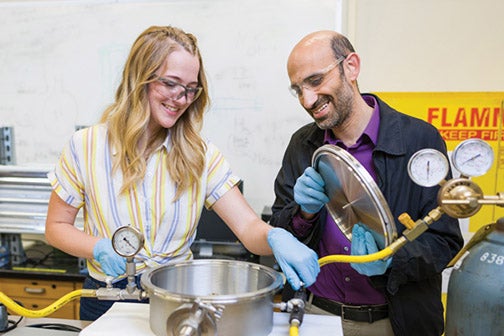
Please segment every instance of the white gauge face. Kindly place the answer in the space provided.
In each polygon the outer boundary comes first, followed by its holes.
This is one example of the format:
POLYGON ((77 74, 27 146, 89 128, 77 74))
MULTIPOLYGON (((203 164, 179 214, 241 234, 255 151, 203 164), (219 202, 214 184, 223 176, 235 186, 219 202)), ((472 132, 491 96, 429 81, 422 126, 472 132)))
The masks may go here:
POLYGON ((408 173, 411 179, 418 185, 426 187, 431 187, 440 183, 446 176, 449 170, 449 163, 446 157, 440 152, 434 149, 422 149, 414 154, 410 159, 408 165, 408 173))
POLYGON ((120 255, 124 257, 131 257, 137 254, 142 248, 144 244, 144 238, 142 234, 136 229, 132 227, 128 226, 123 226, 116 230, 112 237, 112 244, 115 251, 120 255))
POLYGON ((493 151, 490 145, 480 139, 469 139, 460 143, 454 150, 452 156, 453 165, 461 174, 467 177, 484 175, 492 166, 494 158, 493 151))

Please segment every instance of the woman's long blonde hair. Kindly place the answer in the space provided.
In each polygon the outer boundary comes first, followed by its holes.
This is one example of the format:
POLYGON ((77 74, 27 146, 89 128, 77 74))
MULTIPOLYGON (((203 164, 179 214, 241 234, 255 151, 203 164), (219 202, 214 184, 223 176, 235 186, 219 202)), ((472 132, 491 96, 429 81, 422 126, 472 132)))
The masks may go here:
POLYGON ((154 150, 162 144, 167 134, 167 129, 162 129, 147 140, 147 129, 150 118, 150 109, 148 99, 148 84, 157 79, 156 72, 163 66, 168 55, 175 50, 181 47, 199 59, 200 67, 198 77, 198 83, 203 89, 201 94, 188 108, 170 129, 172 146, 169 151, 167 159, 168 171, 172 180, 176 183, 177 188, 175 199, 179 198, 183 192, 195 184, 199 189, 199 178, 202 174, 205 163, 205 144, 200 135, 203 122, 203 115, 209 103, 207 82, 201 56, 194 36, 177 28, 153 26, 144 31, 136 40, 133 45, 123 70, 122 80, 116 92, 115 101, 104 112, 101 118, 101 123, 107 123, 110 143, 116 154, 113 158, 113 171, 122 170, 123 178, 122 193, 134 186, 137 182, 144 178, 147 160, 154 150))

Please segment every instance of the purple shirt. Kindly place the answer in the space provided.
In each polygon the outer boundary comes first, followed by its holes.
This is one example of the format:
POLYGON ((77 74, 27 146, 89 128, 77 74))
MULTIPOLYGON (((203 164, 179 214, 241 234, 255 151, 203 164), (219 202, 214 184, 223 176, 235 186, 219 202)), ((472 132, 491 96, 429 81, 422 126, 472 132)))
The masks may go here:
MULTIPOLYGON (((331 263, 322 267, 315 283, 308 289, 315 295, 348 304, 356 305, 365 304, 382 304, 387 302, 384 293, 372 287, 367 276, 361 275, 352 268, 349 263, 331 263)), ((379 110, 377 102, 373 96, 363 96, 367 104, 374 108, 372 116, 369 123, 355 145, 347 147, 339 140, 335 138, 331 130, 326 130, 324 139, 325 143, 337 145, 351 153, 365 168, 376 181, 376 174, 372 159, 372 152, 377 142, 379 126, 379 110)), ((317 252, 320 257, 336 254, 350 255, 352 245, 339 229, 329 214, 328 214, 324 230, 317 252)), ((309 221, 304 220, 299 214, 293 218, 293 227, 298 234, 302 234, 308 230, 315 220, 309 221)))

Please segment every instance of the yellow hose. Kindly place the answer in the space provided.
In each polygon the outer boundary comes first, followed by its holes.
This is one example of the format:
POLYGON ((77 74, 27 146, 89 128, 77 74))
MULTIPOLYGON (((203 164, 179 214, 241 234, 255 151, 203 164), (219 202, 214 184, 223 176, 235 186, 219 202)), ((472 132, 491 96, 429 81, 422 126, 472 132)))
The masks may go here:
POLYGON ((289 336, 298 336, 299 334, 299 325, 300 324, 292 322, 289 329, 289 336))
MULTIPOLYGON (((80 290, 75 290, 65 295, 47 307, 39 310, 30 310, 25 308, 18 304, 0 291, 0 303, 4 304, 10 311, 17 315, 32 318, 38 318, 47 316, 53 313, 69 302, 77 298, 84 297, 96 297, 96 290, 84 289, 78 289, 80 290)), ((323 257, 318 260, 319 265, 322 266, 335 262, 352 263, 365 263, 387 258, 393 254, 407 242, 406 238, 401 237, 382 250, 372 254, 366 255, 331 255, 323 257)), ((298 336, 298 324, 292 323, 289 329, 290 336, 298 336)))
POLYGON ((330 263, 338 262, 345 263, 365 263, 375 261, 386 258, 392 255, 401 247, 406 244, 407 240, 403 237, 401 237, 382 250, 368 255, 330 255, 323 257, 318 260, 319 265, 322 266, 326 265, 330 263))
MULTIPOLYGON (((401 237, 382 250, 372 254, 366 255, 329 255, 321 258, 317 261, 321 267, 328 264, 337 262, 346 263, 365 263, 375 261, 389 257, 394 254, 397 250, 407 243, 407 240, 403 237, 401 237)), ((290 325, 289 330, 289 336, 299 336, 299 324, 293 321, 290 325)))
POLYGON ((78 289, 80 290, 75 290, 65 295, 50 305, 45 308, 38 310, 30 310, 23 307, 18 304, 0 291, 0 302, 4 304, 14 314, 30 318, 39 318, 44 317, 51 314, 69 302, 77 298, 84 297, 96 297, 96 290, 84 289, 78 289))

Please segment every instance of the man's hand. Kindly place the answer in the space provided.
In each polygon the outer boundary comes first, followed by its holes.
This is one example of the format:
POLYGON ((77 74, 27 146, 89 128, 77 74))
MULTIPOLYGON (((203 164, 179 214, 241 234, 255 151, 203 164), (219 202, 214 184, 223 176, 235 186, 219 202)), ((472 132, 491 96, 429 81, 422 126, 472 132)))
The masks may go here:
MULTIPOLYGON (((352 232, 351 255, 366 255, 378 252, 378 248, 375 240, 371 233, 365 229, 362 225, 354 224, 352 232)), ((353 268, 362 275, 371 276, 384 274, 391 263, 393 257, 390 257, 386 260, 381 260, 365 263, 351 263, 351 267, 353 268)))
POLYGON ((312 167, 308 167, 300 177, 296 181, 294 188, 294 198, 296 203, 300 205, 302 211, 312 214, 319 212, 324 205, 330 201, 324 190, 325 183, 320 174, 312 167))

